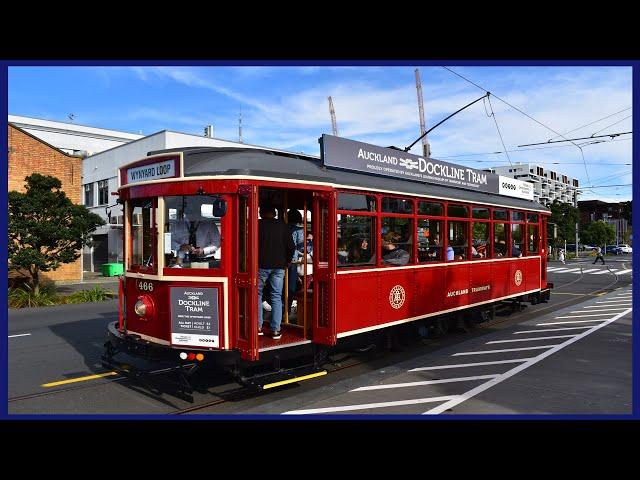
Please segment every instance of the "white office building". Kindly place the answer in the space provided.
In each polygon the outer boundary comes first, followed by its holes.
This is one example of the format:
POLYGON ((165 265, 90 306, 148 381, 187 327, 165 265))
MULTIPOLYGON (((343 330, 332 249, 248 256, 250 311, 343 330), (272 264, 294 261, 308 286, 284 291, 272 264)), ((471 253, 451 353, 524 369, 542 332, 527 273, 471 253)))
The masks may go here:
MULTIPOLYGON (((164 130, 85 158, 83 162, 83 201, 89 210, 103 217, 108 224, 97 229, 93 235, 93 247, 83 250, 84 271, 98 271, 103 263, 123 263, 122 233, 123 223, 123 207, 116 203, 117 196, 110 195, 118 190, 118 167, 146 157, 148 152, 166 149, 188 147, 226 147, 249 148, 266 148, 257 146, 218 139, 211 136, 201 136, 164 130)), ((208 127, 207 134, 212 135, 212 127, 208 127)))
POLYGON ((16 115, 8 115, 8 121, 32 135, 69 154, 85 157, 125 144, 131 141, 143 138, 143 135, 107 129, 92 127, 73 123, 48 120, 16 115))
POLYGON ((547 207, 555 201, 563 203, 569 203, 577 208, 578 196, 580 194, 578 180, 552 170, 548 170, 536 164, 524 163, 518 163, 507 166, 498 166, 485 170, 493 173, 528 182, 533 184, 534 188, 534 200, 547 207))

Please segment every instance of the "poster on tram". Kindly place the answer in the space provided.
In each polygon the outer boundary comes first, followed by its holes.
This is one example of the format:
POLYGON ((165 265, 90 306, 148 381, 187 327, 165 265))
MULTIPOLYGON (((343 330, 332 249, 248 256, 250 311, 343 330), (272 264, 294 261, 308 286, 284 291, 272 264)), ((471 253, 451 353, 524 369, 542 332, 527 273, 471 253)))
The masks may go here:
POLYGON ((171 345, 210 347, 219 347, 219 323, 218 300, 218 288, 182 287, 171 287, 170 292, 171 322, 171 345))

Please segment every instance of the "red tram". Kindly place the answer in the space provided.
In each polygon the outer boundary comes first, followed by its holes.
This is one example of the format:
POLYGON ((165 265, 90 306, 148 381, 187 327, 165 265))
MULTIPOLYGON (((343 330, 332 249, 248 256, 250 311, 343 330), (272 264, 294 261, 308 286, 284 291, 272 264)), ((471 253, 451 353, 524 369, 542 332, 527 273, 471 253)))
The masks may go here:
MULTIPOLYGON (((324 135, 322 158, 251 148, 187 148, 149 153, 148 157, 120 168, 119 202, 124 205, 124 241, 125 273, 121 279, 120 320, 109 325, 108 359, 118 352, 185 362, 221 361, 224 365, 250 364, 293 348, 318 349, 337 345, 343 338, 410 322, 428 322, 447 314, 485 311, 505 298, 536 302, 548 299, 551 285, 546 279, 546 221, 550 211, 533 201, 476 189, 467 180, 487 184, 504 179, 495 175, 422 158, 389 148, 353 145, 363 169, 335 166, 338 149, 326 147, 337 138, 324 135), (299 264, 300 277, 294 295, 298 311, 289 313, 285 307, 280 340, 258 335, 258 247, 259 205, 268 203, 277 207, 279 219, 290 209, 301 211, 305 236, 313 239, 299 264), (200 250, 202 257, 183 255, 179 246, 194 218, 217 246, 200 250)), ((500 190, 520 188, 516 180, 498 185, 500 190)))

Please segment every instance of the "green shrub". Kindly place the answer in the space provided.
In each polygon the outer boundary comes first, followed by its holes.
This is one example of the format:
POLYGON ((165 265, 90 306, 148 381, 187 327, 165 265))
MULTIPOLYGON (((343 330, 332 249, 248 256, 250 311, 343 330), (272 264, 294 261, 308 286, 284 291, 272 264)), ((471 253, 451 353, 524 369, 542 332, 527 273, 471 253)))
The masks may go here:
POLYGON ((33 287, 28 284, 14 288, 9 288, 8 295, 8 306, 12 308, 39 307, 55 305, 59 303, 60 299, 56 292, 54 284, 42 283, 36 293, 33 287))
POLYGON ((115 297, 117 295, 115 293, 104 289, 98 286, 96 286, 89 290, 84 290, 78 291, 66 297, 66 303, 76 304, 77 303, 97 302, 102 301, 109 300, 115 297))

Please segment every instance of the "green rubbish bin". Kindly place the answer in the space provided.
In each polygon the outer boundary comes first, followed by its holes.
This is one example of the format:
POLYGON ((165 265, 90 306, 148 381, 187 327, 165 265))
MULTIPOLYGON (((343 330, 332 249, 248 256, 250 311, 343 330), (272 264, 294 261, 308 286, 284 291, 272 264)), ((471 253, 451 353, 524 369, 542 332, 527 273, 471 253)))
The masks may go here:
POLYGON ((101 266, 101 271, 103 276, 111 277, 123 274, 123 263, 108 263, 101 266))

